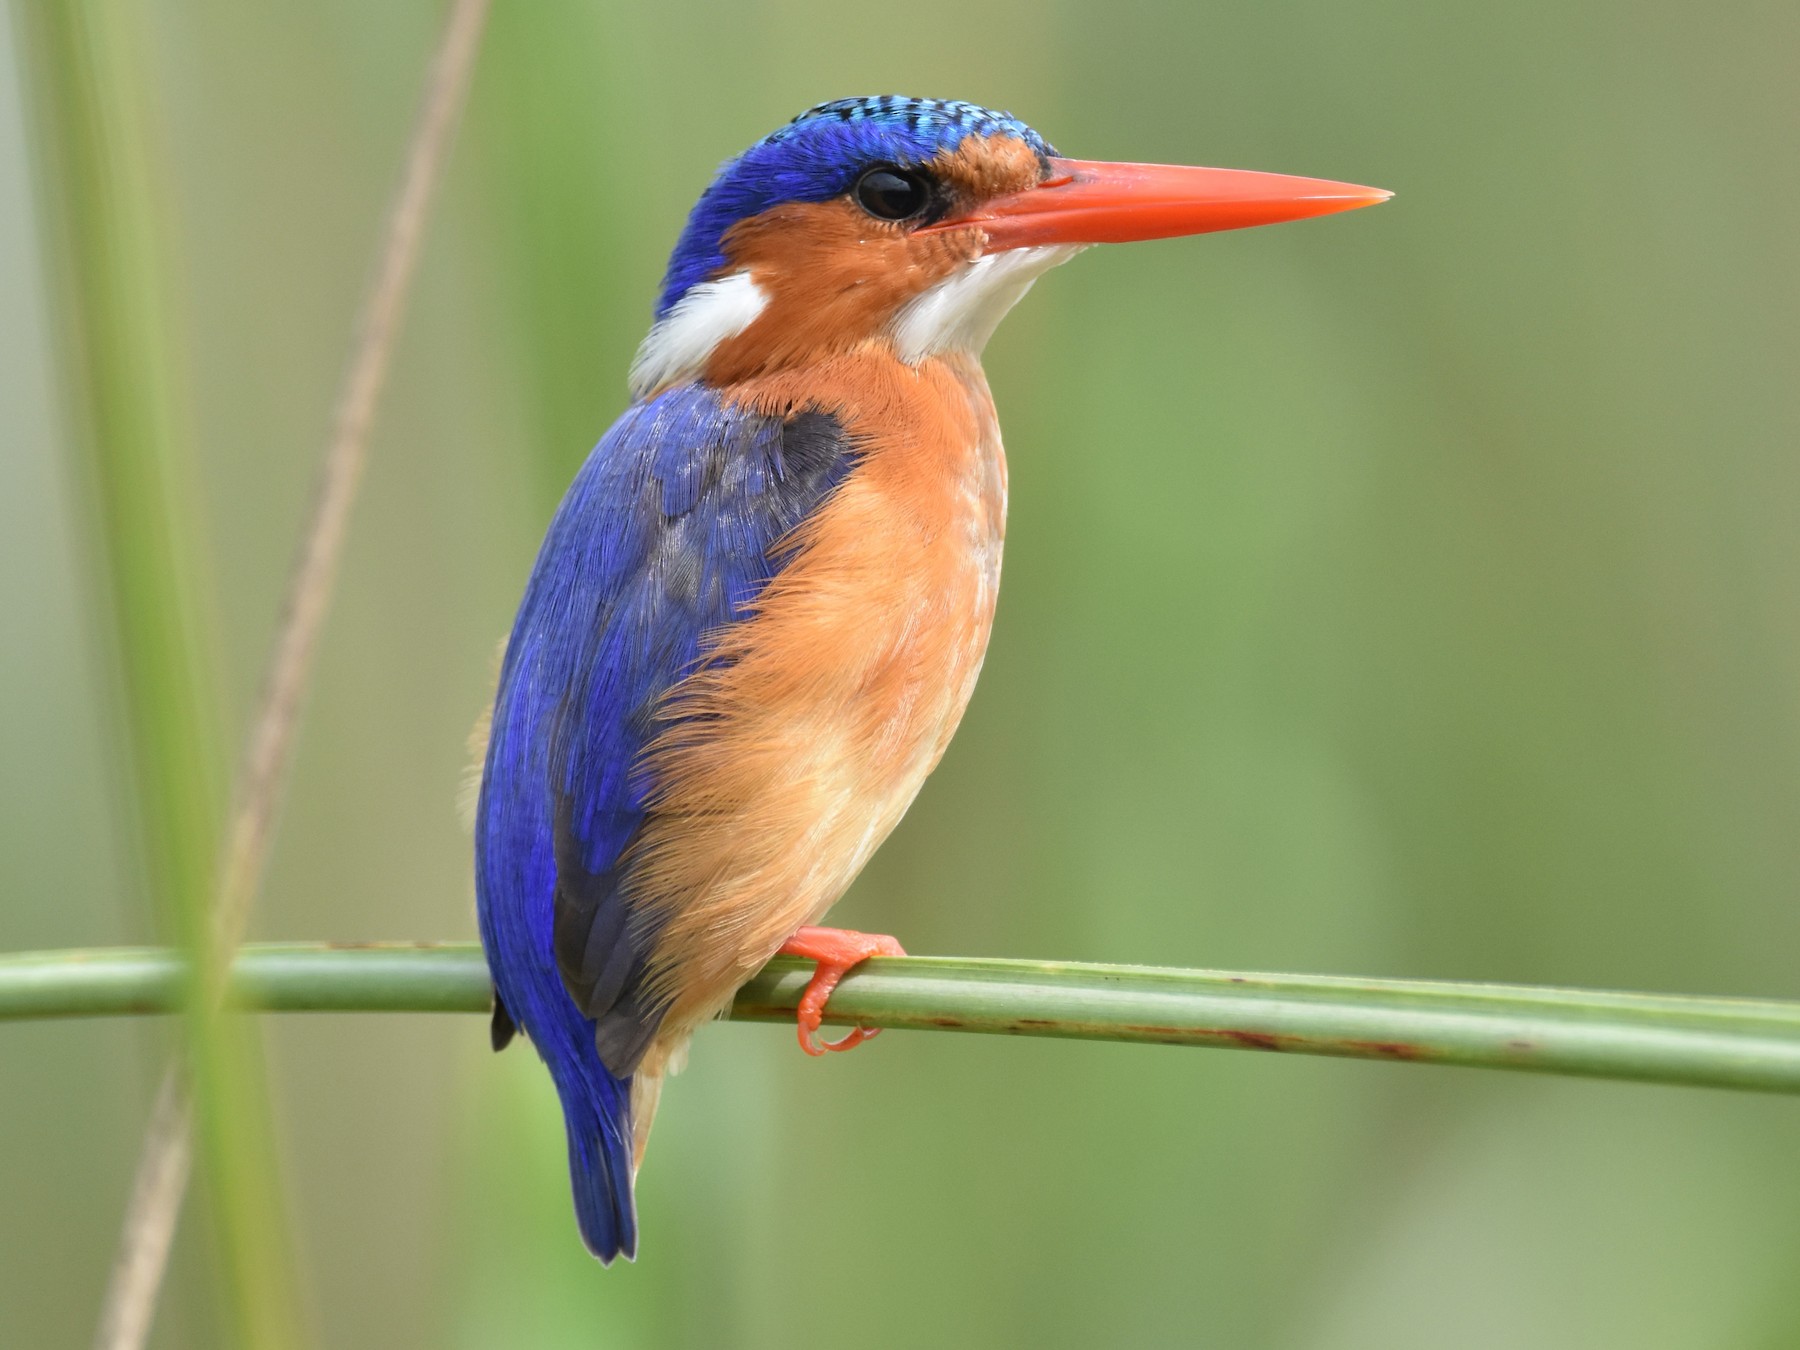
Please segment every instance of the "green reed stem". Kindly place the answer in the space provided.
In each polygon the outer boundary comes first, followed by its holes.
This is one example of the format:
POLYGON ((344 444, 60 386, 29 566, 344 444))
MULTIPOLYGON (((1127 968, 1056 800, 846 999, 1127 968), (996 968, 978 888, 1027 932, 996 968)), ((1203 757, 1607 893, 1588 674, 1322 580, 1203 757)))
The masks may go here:
POLYGON ((198 494, 189 453, 179 355, 182 345, 170 302, 163 185, 168 169, 155 144, 156 108, 143 67, 142 16, 129 6, 99 0, 85 3, 23 6, 46 223, 64 340, 63 368, 74 440, 82 446, 96 505, 93 521, 122 706, 132 810, 144 857, 143 873, 160 915, 203 973, 188 1007, 186 1047, 201 1142, 241 1344, 280 1349, 300 1340, 261 1065, 252 1025, 222 1015, 207 991, 227 976, 210 920, 222 806, 223 756, 206 618, 210 600, 198 547, 198 494))
MULTIPOLYGON (((827 1020, 832 1023, 1243 1049, 1486 1068, 1800 1094, 1800 1003, 1495 985, 1221 972, 1010 960, 909 957, 873 960, 848 975, 830 1001, 827 1020)), ((245 947, 235 963, 227 993, 232 1006, 271 1012, 486 1012, 490 1006, 489 975, 474 944, 341 946, 296 944, 245 947)), ((187 967, 176 953, 160 949, 103 949, 0 955, 0 1020, 167 1012, 182 1007, 187 967)), ((778 957, 740 992, 731 1016, 739 1020, 789 1020, 810 971, 805 962, 778 957)))

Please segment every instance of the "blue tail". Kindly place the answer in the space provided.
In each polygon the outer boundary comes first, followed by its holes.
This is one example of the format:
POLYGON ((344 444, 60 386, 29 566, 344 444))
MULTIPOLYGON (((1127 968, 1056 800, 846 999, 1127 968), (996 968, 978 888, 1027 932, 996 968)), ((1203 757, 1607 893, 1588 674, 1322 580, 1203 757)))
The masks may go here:
POLYGON ((552 1065, 553 1070, 574 1068, 574 1081, 564 1085, 562 1072, 556 1073, 566 1123, 573 1199, 580 1233, 588 1250, 605 1265, 620 1256, 634 1260, 637 1247, 637 1227, 632 1171, 633 1140, 630 1113, 630 1079, 615 1079, 603 1066, 589 1039, 586 1045, 591 1062, 570 1066, 552 1065))

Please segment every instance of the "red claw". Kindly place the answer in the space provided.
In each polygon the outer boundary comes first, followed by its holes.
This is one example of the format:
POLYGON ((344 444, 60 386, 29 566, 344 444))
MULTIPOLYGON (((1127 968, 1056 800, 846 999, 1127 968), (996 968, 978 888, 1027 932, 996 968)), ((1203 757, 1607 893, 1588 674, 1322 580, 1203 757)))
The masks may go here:
POLYGON ((844 975, 855 966, 872 956, 902 956, 906 954, 895 937, 822 927, 802 927, 779 950, 779 954, 798 957, 816 962, 816 969, 798 1004, 798 1038, 802 1050, 816 1057, 828 1051, 846 1051, 877 1035, 880 1028, 853 1028, 840 1040, 819 1042, 813 1038, 822 1024, 824 1010, 830 995, 844 975))

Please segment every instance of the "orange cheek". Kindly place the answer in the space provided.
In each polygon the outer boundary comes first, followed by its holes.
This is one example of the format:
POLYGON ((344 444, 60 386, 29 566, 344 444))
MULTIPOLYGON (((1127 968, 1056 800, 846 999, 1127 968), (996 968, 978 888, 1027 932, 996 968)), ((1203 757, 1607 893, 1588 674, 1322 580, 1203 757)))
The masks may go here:
POLYGON ((710 384, 730 384, 774 369, 847 351, 881 332, 902 305, 980 255, 982 238, 976 229, 919 236, 872 219, 847 201, 787 204, 735 225, 725 236, 724 251, 733 270, 747 270, 769 300, 756 322, 715 349, 703 373, 710 384))

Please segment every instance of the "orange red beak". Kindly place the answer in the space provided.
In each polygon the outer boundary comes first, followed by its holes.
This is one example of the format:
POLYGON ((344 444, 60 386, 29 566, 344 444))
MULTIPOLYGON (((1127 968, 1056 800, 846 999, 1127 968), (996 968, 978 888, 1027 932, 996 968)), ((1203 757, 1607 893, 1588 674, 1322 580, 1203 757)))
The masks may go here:
POLYGON ((1326 180, 1231 169, 1054 159, 1052 176, 1032 189, 989 200, 969 214, 926 227, 935 230, 978 225, 988 235, 988 251, 1043 245, 1129 242, 1181 236, 1283 222, 1354 209, 1383 202, 1392 195, 1389 191, 1326 180))

